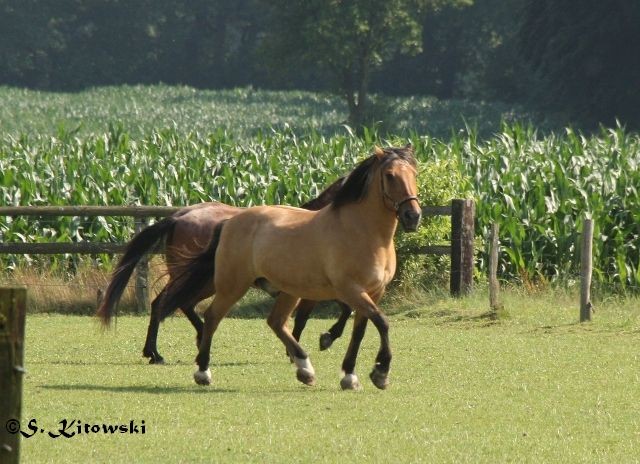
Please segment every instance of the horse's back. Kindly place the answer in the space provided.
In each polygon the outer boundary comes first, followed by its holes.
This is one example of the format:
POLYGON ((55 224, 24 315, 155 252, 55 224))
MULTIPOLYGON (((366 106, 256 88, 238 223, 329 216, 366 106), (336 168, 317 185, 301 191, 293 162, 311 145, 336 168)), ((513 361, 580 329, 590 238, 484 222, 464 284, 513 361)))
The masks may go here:
MULTIPOLYGON (((325 272, 331 253, 327 240, 326 223, 320 218, 323 213, 285 206, 266 206, 249 208, 229 220, 223 228, 216 263, 218 269, 237 269, 238 273, 246 273, 249 279, 265 278, 276 288, 305 298, 331 299, 335 296, 326 293, 331 287, 329 278, 325 272)), ((240 278, 238 274, 233 278, 240 278)))
POLYGON ((176 216, 176 225, 174 230, 173 241, 177 244, 184 244, 189 250, 202 248, 193 243, 204 241, 205 246, 211 238, 213 230, 219 223, 239 213, 243 209, 217 202, 208 202, 187 207, 180 211, 180 214, 176 216))

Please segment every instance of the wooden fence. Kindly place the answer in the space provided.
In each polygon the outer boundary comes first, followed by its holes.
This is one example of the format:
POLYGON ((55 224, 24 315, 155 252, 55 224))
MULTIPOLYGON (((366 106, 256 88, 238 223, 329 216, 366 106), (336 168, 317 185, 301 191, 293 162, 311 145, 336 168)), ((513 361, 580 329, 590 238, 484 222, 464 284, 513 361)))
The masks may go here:
POLYGON ((23 366, 26 305, 26 288, 0 288, 0 433, 0 463, 15 464, 19 463, 20 428, 22 401, 22 378, 25 371, 23 366))
MULTIPOLYGON (((468 293, 472 289, 474 261, 474 237, 475 205, 472 200, 455 199, 447 206, 423 207, 424 217, 441 216, 451 216, 451 245, 421 246, 418 253, 437 255, 449 255, 451 259, 450 292, 452 296, 460 296, 468 293)), ((136 231, 146 227, 148 218, 169 216, 181 208, 177 207, 137 206, 106 207, 102 206, 25 206, 23 207, 0 207, 0 216, 24 216, 47 217, 72 216, 84 217, 113 216, 132 217, 136 218, 136 231)), ((122 253, 127 243, 68 242, 70 243, 0 243, 0 254, 57 254, 76 253, 81 254, 122 253)), ((148 295, 146 279, 147 261, 142 261, 138 268, 136 284, 136 296, 139 308, 144 311, 148 306, 148 295)))

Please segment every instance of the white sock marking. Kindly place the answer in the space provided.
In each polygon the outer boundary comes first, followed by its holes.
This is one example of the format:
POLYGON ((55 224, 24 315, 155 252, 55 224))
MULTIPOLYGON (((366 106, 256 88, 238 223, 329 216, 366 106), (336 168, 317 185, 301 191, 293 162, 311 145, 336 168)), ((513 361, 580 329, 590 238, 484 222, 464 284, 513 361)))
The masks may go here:
POLYGON ((201 371, 199 370, 194 373, 194 377, 198 383, 199 380, 200 382, 204 381, 209 384, 211 383, 212 377, 210 369, 205 370, 207 371, 201 371))
POLYGON ((298 369, 303 369, 308 371, 313 375, 315 375, 315 371, 310 361, 309 357, 303 359, 295 357, 294 356, 294 361, 298 369))

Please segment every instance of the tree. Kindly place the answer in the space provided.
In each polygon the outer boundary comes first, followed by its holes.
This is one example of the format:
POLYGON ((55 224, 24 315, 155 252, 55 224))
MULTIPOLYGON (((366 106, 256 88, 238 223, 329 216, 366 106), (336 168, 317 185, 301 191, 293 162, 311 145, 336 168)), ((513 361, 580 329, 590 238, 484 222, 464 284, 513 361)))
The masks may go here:
POLYGON ((616 118, 636 125, 640 124, 640 94, 637 89, 640 76, 640 3, 623 0, 613 0, 608 2, 577 0, 528 0, 524 23, 519 35, 523 54, 541 78, 542 85, 537 93, 537 100, 545 103, 547 107, 566 112, 580 122, 612 124, 616 118))
POLYGON ((367 98, 372 71, 397 54, 414 54, 420 52, 422 42, 421 15, 428 9, 447 3, 471 3, 469 0, 277 0, 271 0, 272 29, 267 32, 266 45, 271 57, 278 58, 286 57, 296 62, 312 66, 326 73, 334 89, 344 96, 349 110, 349 122, 356 127, 362 125, 367 108, 367 98))
POLYGON ((183 57, 184 66, 180 82, 203 87, 216 88, 243 85, 253 83, 255 63, 254 49, 265 17, 261 3, 257 0, 183 0, 180 4, 184 14, 183 27, 186 32, 183 57))

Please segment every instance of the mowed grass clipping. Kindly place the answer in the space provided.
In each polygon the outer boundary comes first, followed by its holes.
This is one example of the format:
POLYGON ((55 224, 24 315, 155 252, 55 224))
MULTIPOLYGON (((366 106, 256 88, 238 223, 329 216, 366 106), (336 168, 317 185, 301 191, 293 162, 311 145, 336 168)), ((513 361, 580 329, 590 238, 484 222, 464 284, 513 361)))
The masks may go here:
POLYGON ((30 315, 27 322, 26 361, 28 372, 24 382, 23 429, 33 417, 43 429, 56 431, 62 418, 91 424, 145 422, 145 434, 82 434, 69 438, 51 438, 45 433, 21 440, 23 462, 473 462, 634 462, 640 455, 640 405, 638 399, 640 364, 640 313, 637 300, 599 302, 593 324, 576 324, 578 314, 574 296, 506 294, 504 298, 509 317, 495 322, 485 316, 486 294, 478 296, 464 300, 435 299, 391 319, 391 339, 394 352, 390 389, 380 392, 367 379, 379 344, 375 329, 368 327, 357 368, 365 389, 358 392, 342 392, 339 387, 340 367, 348 339, 339 339, 327 353, 317 350, 317 337, 333 322, 326 319, 312 319, 302 337, 317 370, 318 384, 310 388, 299 384, 282 346, 262 320, 233 318, 223 321, 214 340, 212 364, 213 386, 201 388, 193 383, 194 333, 184 317, 170 318, 161 328, 159 347, 169 365, 150 367, 140 355, 148 319, 144 317, 119 317, 116 329, 103 334, 93 317, 30 315))

